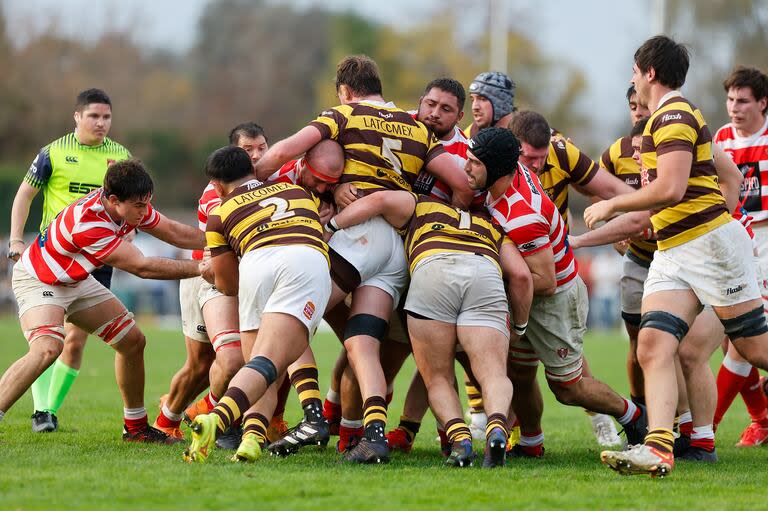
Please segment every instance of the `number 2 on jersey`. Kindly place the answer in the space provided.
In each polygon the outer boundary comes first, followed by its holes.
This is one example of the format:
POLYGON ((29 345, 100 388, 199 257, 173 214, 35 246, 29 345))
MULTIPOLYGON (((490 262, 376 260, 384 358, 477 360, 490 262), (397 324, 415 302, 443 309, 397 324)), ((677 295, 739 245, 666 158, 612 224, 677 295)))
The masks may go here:
POLYGON ((289 218, 295 215, 295 211, 287 211, 289 205, 287 200, 277 197, 271 197, 258 203, 263 209, 273 205, 275 209, 270 218, 273 221, 277 221, 282 219, 289 218))

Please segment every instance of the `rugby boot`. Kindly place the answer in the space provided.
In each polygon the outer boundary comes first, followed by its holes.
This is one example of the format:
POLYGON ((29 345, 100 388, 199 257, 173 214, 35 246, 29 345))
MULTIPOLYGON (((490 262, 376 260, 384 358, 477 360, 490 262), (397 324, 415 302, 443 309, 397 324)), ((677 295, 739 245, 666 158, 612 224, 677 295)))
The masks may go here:
POLYGON ((185 422, 190 423, 194 422, 194 420, 198 415, 210 413, 211 409, 205 397, 203 397, 187 407, 184 412, 185 422))
POLYGON ((283 437, 269 445, 267 449, 272 455, 283 456, 287 456, 296 453, 302 446, 317 446, 323 448, 327 446, 330 436, 328 429, 328 424, 324 419, 319 422, 312 423, 305 420, 289 430, 283 437))
POLYGON ((757 422, 751 422, 749 426, 744 430, 736 447, 751 447, 763 445, 768 441, 768 427, 763 427, 757 422))
POLYGON ((259 442, 256 435, 252 434, 242 436, 242 440, 235 453, 231 458, 232 461, 237 462, 253 462, 261 456, 262 452, 262 446, 259 442))
POLYGON ((467 439, 456 442, 453 443, 450 453, 444 463, 445 466, 460 468, 472 466, 475 455, 472 449, 472 440, 467 439))
POLYGON ((343 461, 352 462, 363 464, 373 464, 388 463, 390 451, 385 438, 374 440, 363 437, 356 446, 344 454, 343 461))
POLYGON ((501 467, 505 466, 506 456, 507 436, 501 428, 494 428, 487 437, 483 463, 483 468, 490 468, 501 467))
POLYGON ((181 441, 184 439, 184 435, 182 431, 178 426, 174 427, 165 427, 159 426, 156 419, 152 427, 166 434, 170 437, 175 438, 181 441))
POLYGON ((31 425, 32 432, 38 433, 43 432, 55 432, 58 427, 58 421, 56 415, 48 411, 35 411, 31 418, 31 425))
POLYGON ((231 426, 218 437, 215 444, 217 448, 224 450, 231 450, 229 451, 237 450, 241 443, 243 435, 243 430, 241 425, 236 426, 231 426))
POLYGON ((602 447, 609 447, 622 446, 624 442, 619 436, 612 417, 604 414, 596 414, 591 416, 590 417, 592 427, 597 443, 602 447))
POLYGON ((122 437, 123 441, 130 442, 155 443, 170 445, 176 444, 182 441, 181 439, 173 437, 160 430, 150 426, 147 424, 144 429, 131 433, 124 426, 122 437))
POLYGON ((639 475, 644 474, 653 477, 664 477, 670 473, 674 467, 674 455, 671 453, 665 453, 643 444, 631 445, 626 451, 603 451, 601 454, 601 460, 603 464, 623 475, 639 475))
POLYGON ((184 461, 191 463, 193 462, 204 463, 214 448, 217 428, 217 416, 213 414, 202 414, 197 416, 190 427, 192 431, 192 440, 190 446, 184 451, 183 456, 184 461))
POLYGON ((286 434, 289 430, 287 422, 281 417, 273 417, 270 421, 267 431, 267 440, 270 442, 274 442, 278 440, 286 434))
POLYGON ((679 460, 714 463, 718 461, 718 457, 715 450, 710 451, 697 446, 689 446, 684 452, 675 458, 679 460))
POLYGON ((389 448, 393 451, 397 451, 405 453, 410 453, 413 447, 413 443, 404 429, 399 427, 392 430, 386 434, 386 437, 389 448))

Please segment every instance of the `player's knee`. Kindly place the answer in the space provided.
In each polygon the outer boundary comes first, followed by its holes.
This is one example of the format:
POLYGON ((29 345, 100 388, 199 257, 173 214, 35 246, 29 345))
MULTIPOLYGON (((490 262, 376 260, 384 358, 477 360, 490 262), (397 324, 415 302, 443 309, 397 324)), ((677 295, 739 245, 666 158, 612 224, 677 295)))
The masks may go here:
POLYGON ((30 346, 30 352, 34 353, 40 359, 41 363, 46 367, 54 363, 55 361, 60 355, 63 349, 63 344, 60 342, 54 339, 46 337, 42 337, 30 346))
POLYGON ((253 370, 260 374, 264 377, 267 387, 273 383, 277 378, 277 369, 273 362, 269 358, 262 356, 256 356, 247 363, 245 365, 246 368, 253 370))
POLYGON ((579 394, 580 382, 569 384, 552 380, 548 380, 548 384, 558 402, 564 405, 571 406, 575 406, 580 403, 579 394))
POLYGON ((233 349, 233 356, 217 357, 217 363, 220 367, 223 376, 228 382, 243 366, 243 360, 239 353, 235 353, 233 349))
POLYGON ((650 311, 645 313, 641 317, 640 325, 641 333, 643 329, 653 329, 665 332, 674 336, 678 342, 682 340, 688 332, 689 326, 684 320, 670 313, 663 311, 650 311))
POLYGON ((344 334, 344 342, 353 337, 362 335, 372 337, 381 342, 386 336, 388 328, 388 321, 370 314, 357 314, 349 318, 345 327, 344 334))
POLYGON ((733 318, 725 319, 720 320, 724 327, 725 332, 732 341, 743 338, 757 337, 768 332, 768 324, 766 321, 763 307, 760 306, 755 309, 733 318))

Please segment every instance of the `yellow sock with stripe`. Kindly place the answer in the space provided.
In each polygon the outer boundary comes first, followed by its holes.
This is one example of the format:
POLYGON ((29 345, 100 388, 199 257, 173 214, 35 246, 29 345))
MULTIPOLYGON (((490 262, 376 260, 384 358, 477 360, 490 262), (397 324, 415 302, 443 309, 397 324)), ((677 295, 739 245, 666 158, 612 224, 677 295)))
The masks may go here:
POLYGON ((495 413, 488 416, 488 420, 485 431, 486 435, 486 438, 488 438, 491 432, 495 429, 499 429, 504 432, 505 438, 509 438, 509 433, 507 425, 507 419, 505 414, 499 413, 495 413))
POLYGON ((221 398, 216 406, 211 412, 217 416, 217 432, 222 433, 234 422, 242 416, 243 414, 251 405, 247 397, 243 391, 236 387, 230 387, 221 398))
POLYGON ((652 447, 660 451, 667 453, 673 453, 674 437, 672 429, 657 428, 649 431, 645 438, 644 444, 649 447, 652 447))
POLYGON ((243 424, 244 426, 243 433, 243 437, 250 435, 255 435, 259 444, 263 445, 266 444, 267 438, 267 431, 269 420, 264 415, 257 413, 249 413, 244 416, 243 424))
POLYGON ((379 396, 371 396, 364 402, 364 414, 363 418, 364 436, 370 440, 383 440, 385 437, 384 430, 386 426, 387 416, 387 410, 385 397, 379 396))
POLYGON ((318 379, 318 370, 316 364, 304 364, 290 374, 290 381, 298 394, 304 413, 306 422, 316 423, 323 420, 322 407, 318 379))
POLYGON ((464 440, 471 440, 471 431, 463 419, 459 418, 455 418, 446 422, 445 427, 445 432, 450 444, 464 440))
POLYGON ((465 388, 471 413, 482 413, 484 410, 484 405, 481 391, 474 385, 470 381, 465 381, 465 388))

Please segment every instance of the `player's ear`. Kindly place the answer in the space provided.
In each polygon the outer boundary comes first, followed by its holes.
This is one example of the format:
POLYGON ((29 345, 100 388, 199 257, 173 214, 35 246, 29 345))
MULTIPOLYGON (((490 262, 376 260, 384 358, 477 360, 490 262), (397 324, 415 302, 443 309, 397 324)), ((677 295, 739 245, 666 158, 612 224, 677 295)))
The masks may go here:
POLYGON ((337 90, 337 94, 341 103, 344 104, 351 102, 353 97, 348 86, 345 84, 340 84, 337 90))
POLYGON ((221 198, 225 197, 227 195, 226 191, 223 186, 220 182, 216 180, 212 180, 211 182, 218 197, 221 198))

